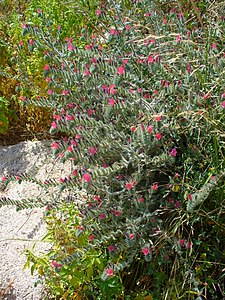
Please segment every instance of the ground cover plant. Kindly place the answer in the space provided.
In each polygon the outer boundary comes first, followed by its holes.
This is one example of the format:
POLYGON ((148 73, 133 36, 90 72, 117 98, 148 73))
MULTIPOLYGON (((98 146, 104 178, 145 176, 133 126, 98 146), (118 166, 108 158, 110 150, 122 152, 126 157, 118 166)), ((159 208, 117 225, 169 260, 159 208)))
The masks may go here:
MULTIPOLYGON (((49 254, 38 257, 30 251, 26 252, 32 271, 37 270, 49 289, 49 298, 56 299, 145 299, 223 299, 225 258, 224 247, 224 136, 225 89, 224 9, 222 0, 212 4, 207 1, 175 1, 168 6, 166 1, 120 1, 112 3, 101 3, 95 12, 98 19, 99 33, 94 35, 84 24, 80 34, 83 46, 78 45, 59 28, 55 33, 50 24, 47 31, 41 26, 23 23, 23 34, 33 41, 32 48, 44 53, 43 75, 48 85, 35 100, 24 94, 23 105, 32 104, 51 108, 54 112, 50 130, 51 134, 60 133, 65 137, 52 143, 53 154, 63 161, 71 160, 71 174, 56 181, 36 182, 47 189, 57 185, 60 191, 67 191, 70 195, 64 199, 54 195, 50 203, 44 199, 14 202, 9 199, 2 199, 2 204, 15 203, 20 207, 40 205, 47 205, 46 220, 50 231, 46 238, 54 243, 49 254)), ((3 177, 4 184, 12 180, 35 180, 24 173, 17 178, 3 177)), ((39 11, 40 24, 47 22, 43 11, 39 11)))

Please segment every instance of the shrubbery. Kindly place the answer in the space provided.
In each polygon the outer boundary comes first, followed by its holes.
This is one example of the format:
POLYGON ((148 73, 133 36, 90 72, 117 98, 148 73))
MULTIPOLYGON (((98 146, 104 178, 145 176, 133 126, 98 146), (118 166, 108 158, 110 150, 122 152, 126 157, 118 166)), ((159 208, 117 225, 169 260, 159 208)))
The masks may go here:
MULTIPOLYGON (((59 186, 60 191, 66 190, 70 193, 65 204, 55 208, 54 203, 50 203, 46 219, 49 229, 49 239, 54 242, 52 250, 42 257, 36 257, 28 251, 28 263, 33 263, 32 269, 37 270, 49 287, 51 296, 57 299, 93 299, 162 299, 218 299, 223 297, 224 261, 224 113, 225 106, 224 73, 225 58, 224 45, 224 17, 221 13, 224 4, 219 2, 212 7, 208 1, 181 5, 177 2, 167 9, 164 2, 130 1, 110 6, 109 11, 102 7, 96 8, 99 29, 98 34, 91 33, 85 25, 81 31, 82 46, 66 35, 60 26, 57 31, 44 27, 46 20, 44 12, 39 11, 40 26, 33 26, 25 22, 22 30, 32 41, 32 50, 44 54, 43 76, 48 84, 41 92, 36 101, 24 95, 23 104, 34 104, 54 109, 50 132, 65 134, 64 139, 53 141, 52 148, 55 156, 63 161, 71 160, 72 172, 58 183, 51 181, 45 182, 45 186, 59 186), (78 194, 80 204, 76 205, 78 194)), ((66 199, 55 199, 63 204, 66 199)), ((21 180, 30 178, 21 174, 21 180)), ((12 178, 4 177, 6 184, 12 178)))

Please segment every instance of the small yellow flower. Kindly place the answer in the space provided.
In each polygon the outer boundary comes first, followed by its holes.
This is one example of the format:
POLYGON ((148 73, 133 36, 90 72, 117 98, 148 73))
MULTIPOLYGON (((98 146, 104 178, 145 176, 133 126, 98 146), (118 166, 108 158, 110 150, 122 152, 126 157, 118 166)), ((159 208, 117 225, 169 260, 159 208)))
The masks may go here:
POLYGON ((172 186, 172 191, 175 192, 179 192, 180 188, 180 186, 175 184, 175 185, 172 186))

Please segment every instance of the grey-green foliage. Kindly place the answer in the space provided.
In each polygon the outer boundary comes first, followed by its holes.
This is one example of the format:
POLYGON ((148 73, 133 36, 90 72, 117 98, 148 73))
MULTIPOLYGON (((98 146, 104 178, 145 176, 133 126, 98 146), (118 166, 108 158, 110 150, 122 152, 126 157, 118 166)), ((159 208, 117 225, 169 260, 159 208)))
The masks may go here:
POLYGON ((190 199, 187 203, 187 212, 191 213, 192 212, 194 211, 199 204, 203 204, 203 202, 207 199, 209 195, 218 185, 219 181, 223 179, 225 174, 225 173, 222 173, 212 177, 209 182, 204 185, 200 190, 196 192, 191 195, 191 201, 190 199))

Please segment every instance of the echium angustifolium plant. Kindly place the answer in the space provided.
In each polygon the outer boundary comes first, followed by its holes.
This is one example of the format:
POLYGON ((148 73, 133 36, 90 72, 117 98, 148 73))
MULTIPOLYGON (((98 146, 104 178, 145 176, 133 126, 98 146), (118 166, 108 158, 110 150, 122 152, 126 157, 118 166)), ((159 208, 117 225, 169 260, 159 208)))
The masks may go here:
MULTIPOLYGON (((130 9, 124 12, 119 6, 113 7, 109 13, 100 9, 95 12, 100 18, 99 26, 102 30, 101 35, 89 35, 84 26, 81 38, 87 42, 83 50, 75 45, 71 39, 62 40, 58 34, 57 38, 41 31, 38 27, 24 26, 24 31, 34 36, 34 48, 44 51, 46 62, 44 69, 44 76, 49 84, 46 94, 41 94, 36 104, 47 106, 55 109, 50 133, 63 132, 66 137, 52 144, 53 153, 64 161, 69 160, 73 161, 73 172, 65 178, 61 178, 60 189, 69 189, 72 195, 79 189, 83 188, 87 191, 86 202, 79 207, 82 225, 77 229, 77 234, 89 234, 90 247, 106 247, 112 262, 105 271, 103 278, 113 275, 116 271, 132 264, 136 259, 144 257, 147 261, 160 257, 166 260, 175 253, 182 257, 182 251, 186 248, 193 250, 193 239, 201 243, 193 234, 194 230, 199 233, 198 218, 190 220, 190 214, 207 199, 212 200, 204 209, 213 209, 212 204, 219 203, 224 195, 220 189, 215 200, 210 194, 224 174, 224 124, 221 120, 224 116, 224 74, 221 70, 225 63, 223 44, 224 39, 221 34, 224 24, 220 15, 205 27, 200 23, 207 22, 207 16, 195 15, 196 25, 185 26, 189 16, 175 7, 166 16, 153 4, 142 1, 135 1, 130 9), (211 175, 217 176, 211 181, 211 175)), ((193 262, 185 264, 194 283, 194 275, 189 269, 193 262)), ((221 222, 221 218, 218 214, 216 222, 221 222)))
MULTIPOLYGON (((115 26, 106 30, 103 26, 103 37, 91 36, 89 42, 84 49, 78 49, 70 39, 66 41, 53 41, 37 28, 25 25, 23 30, 33 33, 36 47, 44 48, 47 63, 44 67, 44 75, 49 82, 48 97, 40 96, 39 103, 56 108, 51 129, 51 134, 59 131, 67 133, 67 137, 61 142, 54 142, 52 146, 55 154, 65 160, 70 159, 74 161, 74 169, 72 174, 61 183, 61 188, 66 188, 74 190, 82 185, 87 190, 88 200, 84 207, 80 208, 83 218, 84 225, 81 231, 86 230, 90 233, 91 243, 95 246, 105 245, 115 261, 120 253, 126 253, 125 265, 132 262, 134 258, 142 252, 147 260, 151 258, 155 236, 160 228, 160 219, 155 216, 155 212, 161 205, 165 205, 168 201, 168 175, 177 155, 176 143, 172 135, 173 130, 169 124, 170 117, 167 113, 168 109, 161 99, 160 93, 167 87, 167 79, 162 77, 161 70, 165 71, 160 61, 160 56, 154 49, 158 42, 152 38, 148 42, 148 46, 139 44, 139 32, 147 25, 147 17, 143 21, 143 25, 137 26, 135 20, 123 19, 114 10, 115 26), (155 80, 154 90, 150 87, 155 80), (153 46, 152 54, 148 53, 153 46)), ((112 18, 101 11, 96 11, 100 18, 112 18)), ((177 86, 177 82, 173 82, 174 90, 177 86)), ((131 15, 135 16, 136 12, 135 8, 131 15)), ((82 34, 85 36, 85 27, 82 34)))

